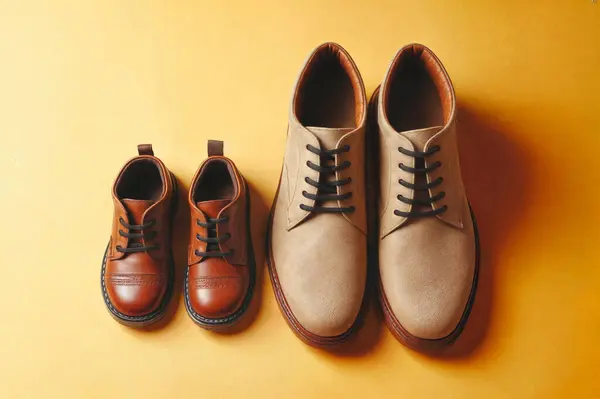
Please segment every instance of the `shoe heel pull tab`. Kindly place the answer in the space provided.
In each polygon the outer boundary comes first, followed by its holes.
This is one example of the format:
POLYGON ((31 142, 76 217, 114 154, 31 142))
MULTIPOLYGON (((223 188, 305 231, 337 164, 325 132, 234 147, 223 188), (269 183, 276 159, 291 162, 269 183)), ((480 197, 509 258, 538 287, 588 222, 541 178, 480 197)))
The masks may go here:
POLYGON ((140 144, 136 147, 138 147, 138 151, 139 155, 149 155, 154 156, 154 153, 151 144, 140 144))
POLYGON ((208 156, 223 156, 224 154, 224 143, 223 141, 213 140, 208 140, 208 156))

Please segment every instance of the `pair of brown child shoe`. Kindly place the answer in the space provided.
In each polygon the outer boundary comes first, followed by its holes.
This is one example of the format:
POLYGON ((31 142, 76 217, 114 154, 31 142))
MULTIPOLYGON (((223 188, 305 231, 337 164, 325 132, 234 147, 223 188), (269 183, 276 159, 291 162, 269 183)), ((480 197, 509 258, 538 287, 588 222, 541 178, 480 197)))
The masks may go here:
MULTIPOLYGON (((175 274, 171 238, 177 200, 176 179, 159 158, 155 157, 151 145, 138 145, 139 155, 127 162, 118 175, 112 190, 114 212, 111 236, 102 262, 101 285, 104 301, 110 313, 118 322, 133 327, 144 327, 159 321, 164 315, 173 292, 175 274)), ((208 141, 208 158, 201 164, 192 181, 188 198, 191 222, 184 290, 184 300, 189 316, 200 326, 210 329, 226 328, 238 322, 250 304, 255 283, 256 266, 250 234, 249 193, 245 180, 231 160, 223 156, 223 141, 208 141)))

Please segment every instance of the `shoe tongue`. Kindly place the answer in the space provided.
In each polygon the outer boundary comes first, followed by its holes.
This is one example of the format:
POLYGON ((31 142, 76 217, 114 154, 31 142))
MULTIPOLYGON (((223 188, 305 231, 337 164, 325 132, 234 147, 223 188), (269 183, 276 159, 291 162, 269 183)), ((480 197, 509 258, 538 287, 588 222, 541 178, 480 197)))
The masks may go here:
POLYGON ((443 129, 443 126, 437 126, 433 127, 406 131, 400 132, 400 134, 407 138, 413 144, 416 151, 424 151, 425 146, 429 139, 443 129))
POLYGON ((224 199, 222 200, 216 200, 197 202, 198 208, 204 213, 206 217, 211 218, 217 218, 220 211, 232 201, 229 199, 224 199))
POLYGON ((143 216, 147 209, 151 207, 156 201, 147 200, 123 199, 121 201, 128 213, 129 217, 129 223, 138 225, 142 224, 143 216))
MULTIPOLYGON (((429 139, 443 129, 442 125, 428 128, 412 130, 400 132, 400 134, 407 138, 413 145, 415 151, 425 151, 425 146, 429 139)), ((432 209, 431 205, 414 204, 412 208, 413 211, 420 212, 430 211, 432 209)), ((426 201, 429 197, 429 193, 426 191, 414 191, 414 199, 426 201)), ((425 175, 419 174, 415 176, 414 184, 423 185, 427 183, 425 175)), ((415 166, 419 168, 424 167, 424 163, 422 158, 415 160, 415 166)))
POLYGON ((317 127, 313 127, 307 126, 306 129, 314 134, 319 141, 322 150, 330 150, 335 149, 337 144, 341 137, 350 132, 354 130, 354 128, 335 128, 317 127))
MULTIPOLYGON (((321 150, 332 150, 336 148, 339 141, 345 134, 354 130, 354 128, 337 128, 315 127, 306 126, 306 129, 312 133, 319 141, 321 150)), ((338 201, 317 201, 314 206, 321 207, 338 207, 338 201)), ((331 181, 336 180, 336 174, 321 174, 319 181, 323 183, 327 181, 331 181)), ((333 166, 333 161, 322 158, 321 162, 321 166, 333 166)), ((323 195, 324 193, 319 189, 318 194, 323 195)))

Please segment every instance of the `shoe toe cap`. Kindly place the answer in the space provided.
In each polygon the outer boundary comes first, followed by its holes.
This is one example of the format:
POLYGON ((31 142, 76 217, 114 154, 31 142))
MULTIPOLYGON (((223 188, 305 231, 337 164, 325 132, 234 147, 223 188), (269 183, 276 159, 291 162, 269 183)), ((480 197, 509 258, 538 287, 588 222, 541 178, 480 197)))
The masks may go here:
POLYGON ((403 330, 416 338, 432 340, 442 339, 453 333, 460 323, 465 312, 474 284, 475 262, 465 255, 440 258, 432 258, 414 251, 404 250, 404 257, 399 257, 391 264, 380 265, 382 288, 388 310, 403 330))
POLYGON ((247 283, 242 276, 200 276, 192 279, 188 283, 188 292, 189 308, 202 317, 210 319, 216 319, 225 318, 234 314, 240 307, 245 297, 247 289, 247 283))
POLYGON ((361 308, 364 295, 367 270, 366 236, 363 232, 351 224, 341 215, 330 213, 317 214, 292 229, 288 228, 285 200, 278 197, 271 229, 270 252, 271 272, 277 297, 288 320, 301 335, 318 342, 320 338, 332 338, 347 333, 355 323, 361 308))
POLYGON ((321 299, 322 306, 315 306, 315 302, 311 303, 300 303, 292 301, 290 305, 294 317, 304 330, 313 335, 326 338, 339 336, 347 332, 354 324, 358 315, 359 307, 348 306, 347 303, 339 300, 333 301, 321 299))
POLYGON ((147 274, 143 275, 135 274, 120 274, 118 275, 107 275, 105 278, 106 293, 111 304, 117 312, 130 317, 138 317, 147 315, 157 310, 161 303, 166 289, 164 276, 155 274, 147 274))
MULTIPOLYGON (((291 314, 287 316, 301 325, 300 329, 318 337, 334 337, 346 333, 354 324, 360 311, 364 295, 366 270, 358 271, 365 268, 362 259, 358 259, 358 263, 350 261, 343 266, 331 267, 327 263, 297 268, 308 272, 301 273, 284 273, 284 279, 279 280, 280 295, 288 306, 291 314), (323 272, 317 272, 317 270, 328 270, 337 270, 329 273, 323 272), (315 272, 310 272, 311 268, 315 272)), ((294 267, 291 263, 281 267, 294 267)))

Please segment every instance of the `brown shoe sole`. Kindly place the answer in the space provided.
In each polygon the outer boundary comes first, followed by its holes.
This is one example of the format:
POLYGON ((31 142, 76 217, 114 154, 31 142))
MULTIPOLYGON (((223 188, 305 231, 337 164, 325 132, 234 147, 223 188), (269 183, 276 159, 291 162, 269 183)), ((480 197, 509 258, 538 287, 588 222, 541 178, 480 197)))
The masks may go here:
POLYGON ((196 312, 191 305, 189 297, 188 275, 189 267, 186 270, 184 286, 184 300, 187 312, 191 319, 199 326, 205 329, 216 331, 225 331, 238 324, 243 318, 252 301, 256 280, 256 267, 255 256, 253 248, 251 236, 250 211, 250 193, 248 185, 244 182, 246 184, 247 200, 247 230, 248 258, 250 261, 249 285, 245 296, 240 307, 231 315, 221 318, 207 318, 196 312))
MULTIPOLYGON (((471 290, 467 303, 457 326, 450 334, 444 337, 436 339, 425 339, 414 336, 407 331, 399 322, 391 309, 383 288, 380 277, 380 273, 378 273, 378 285, 379 297, 382 307, 385 321, 388 328, 399 341, 410 348, 421 351, 437 351, 442 349, 453 343, 461 334, 465 326, 471 311, 474 301, 478 282, 480 259, 480 246, 478 230, 474 214, 469 205, 473 222, 476 248, 476 262, 471 290)), ((377 87, 372 96, 369 105, 369 128, 372 133, 369 136, 376 142, 370 144, 374 147, 378 147, 378 134, 377 111, 376 104, 378 97, 380 87, 377 87)), ((372 169, 370 177, 378 176, 372 169)), ((370 163, 371 167, 378 166, 374 163, 370 163)), ((374 231, 378 232, 378 222, 377 227, 374 231)))
MULTIPOLYGON (((104 301, 107 308, 112 317, 118 322, 129 327, 138 328, 144 328, 153 324, 161 320, 164 316, 168 305, 171 299, 173 293, 175 273, 174 272, 174 262, 173 255, 171 250, 167 279, 167 289, 160 304, 157 309, 147 315, 139 316, 132 316, 124 314, 118 311, 111 302, 108 296, 104 282, 105 269, 110 240, 103 257, 101 272, 101 288, 104 301)), ((173 194, 172 203, 170 211, 171 221, 170 231, 172 234, 173 228, 173 222, 176 214, 178 197, 177 184, 175 177, 171 174, 173 189, 173 194)))

